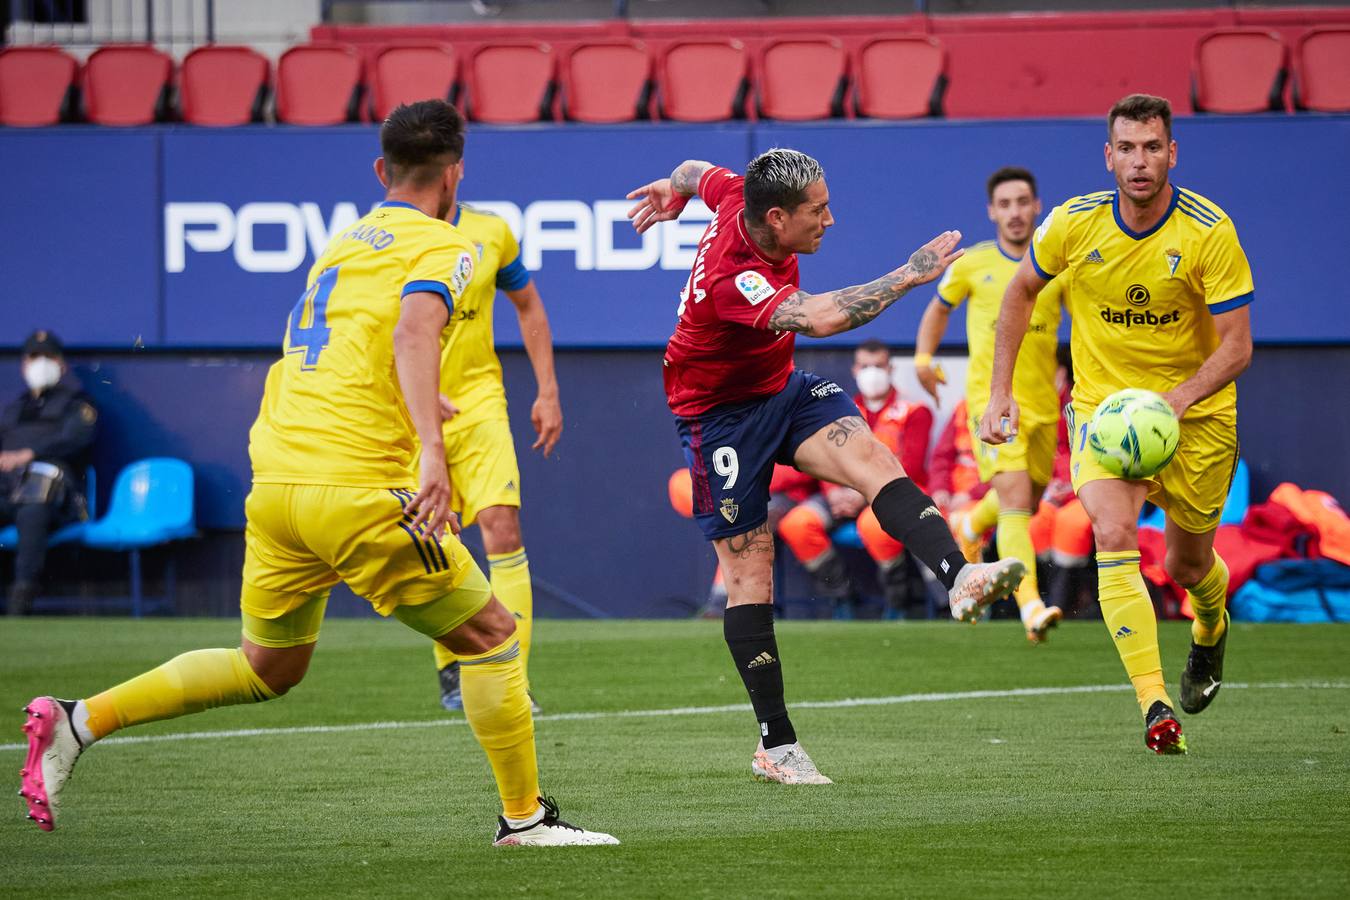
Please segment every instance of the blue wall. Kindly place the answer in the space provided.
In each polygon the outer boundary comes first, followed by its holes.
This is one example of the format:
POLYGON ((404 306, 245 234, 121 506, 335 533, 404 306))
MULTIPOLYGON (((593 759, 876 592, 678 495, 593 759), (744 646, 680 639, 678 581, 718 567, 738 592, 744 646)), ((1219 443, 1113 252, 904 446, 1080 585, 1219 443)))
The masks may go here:
MULTIPOLYGON (((676 516, 666 501, 666 479, 682 462, 675 431, 661 391, 659 353, 654 350, 562 351, 557 358, 567 426, 555 457, 546 461, 527 449, 533 438, 525 413, 533 399, 533 379, 523 351, 506 351, 503 360, 524 488, 523 530, 534 573, 553 597, 559 589, 619 615, 671 614, 682 608, 669 598, 698 598, 705 592, 713 570, 712 554, 692 523, 676 516)), ((171 454, 192 460, 197 473, 199 518, 205 528, 231 531, 243 525, 243 499, 248 487, 247 430, 254 416, 272 354, 74 354, 75 371, 102 409, 96 464, 104 500, 119 467, 146 455, 171 454)), ((1350 468, 1332 448, 1350 446, 1350 418, 1314 402, 1310 387, 1313 372, 1320 384, 1350 384, 1350 347, 1259 347, 1251 370, 1239 380, 1239 427, 1243 453, 1250 463, 1254 497, 1263 498, 1282 480, 1327 490, 1350 502, 1350 468)), ((191 565, 180 566, 180 578, 202 583, 184 594, 217 597, 206 611, 231 611, 237 592, 240 560, 235 533, 207 537, 227 544, 224 551, 189 550, 191 565)), ((798 353, 799 364, 836 378, 848 379, 848 349, 808 349, 798 353)), ((16 357, 0 354, 0 397, 20 391, 16 357)))
MULTIPOLYGON (((644 249, 621 221, 593 227, 627 205, 621 195, 691 156, 740 165, 760 148, 790 144, 822 158, 838 219, 820 254, 802 261, 805 288, 830 288, 886 271, 939 229, 958 227, 971 243, 989 235, 981 186, 987 172, 1008 162, 1035 169, 1047 202, 1111 185, 1101 163, 1101 123, 1094 121, 676 127, 474 129, 470 139, 465 195, 519 217, 557 335, 567 430, 557 458, 546 461, 528 452, 533 381, 523 352, 508 349, 504 361, 525 490, 524 530, 536 575, 549 585, 617 613, 670 612, 669 597, 700 597, 712 573, 712 555, 693 526, 668 509, 664 483, 682 460, 660 386, 659 349, 669 332, 699 224, 670 228, 644 249), (592 230, 582 249, 542 249, 567 242, 589 220, 592 230)), ((243 497, 248 487, 247 436, 288 310, 301 289, 314 246, 344 216, 357 216, 380 198, 369 164, 377 151, 373 128, 334 129, 71 129, 0 132, 0 161, 11 175, 0 211, 0 347, 15 347, 32 327, 53 327, 71 344, 77 373, 103 409, 97 464, 105 495, 119 466, 142 456, 168 454, 191 459, 198 473, 200 520, 223 549, 191 552, 212 584, 236 586, 243 497)), ((1252 370, 1240 380, 1240 432, 1259 498, 1284 479, 1350 498, 1350 469, 1332 448, 1350 446, 1350 418, 1312 400, 1313 389, 1350 383, 1350 318, 1332 268, 1350 244, 1343 197, 1350 193, 1350 116, 1181 119, 1178 182, 1213 198, 1233 215, 1255 269, 1258 299, 1252 313, 1259 346, 1252 370)), ((802 341, 798 364, 845 379, 849 345, 866 335, 909 346, 926 297, 915 297, 861 332, 826 343, 802 341)), ((519 340, 509 304, 499 303, 499 336, 507 347, 519 340)), ((0 353, 0 384, 19 389, 15 356, 0 353)))
MULTIPOLYGON (((216 130, 173 128, 127 131, 75 128, 0 131, 0 160, 12 177, 0 213, 1 320, 7 324, 0 345, 15 346, 32 327, 56 327, 71 343, 97 347, 275 347, 317 247, 332 230, 364 213, 381 195, 371 169, 378 142, 373 128, 295 129, 275 127, 216 130)), ((803 287, 825 289, 866 280, 903 262, 913 249, 944 228, 960 227, 969 243, 988 237, 983 179, 1000 164, 1023 163, 1038 174, 1046 203, 1113 186, 1102 164, 1102 123, 1077 120, 770 125, 475 128, 470 135, 464 198, 503 211, 525 235, 525 254, 552 309, 557 342, 565 346, 658 346, 669 336, 679 293, 701 228, 696 210, 640 242, 623 219, 624 193, 692 156, 740 166, 755 152, 777 144, 799 147, 823 160, 838 222, 818 255, 802 260, 803 287)), ((1276 116, 1178 119, 1179 183, 1210 197, 1233 216, 1256 273, 1255 336, 1260 341, 1350 341, 1350 316, 1324 272, 1350 242, 1342 198, 1350 193, 1350 117, 1276 116)), ((861 336, 911 341, 924 302, 918 298, 891 311, 861 336)), ((512 315, 500 318, 502 343, 519 341, 512 315)))

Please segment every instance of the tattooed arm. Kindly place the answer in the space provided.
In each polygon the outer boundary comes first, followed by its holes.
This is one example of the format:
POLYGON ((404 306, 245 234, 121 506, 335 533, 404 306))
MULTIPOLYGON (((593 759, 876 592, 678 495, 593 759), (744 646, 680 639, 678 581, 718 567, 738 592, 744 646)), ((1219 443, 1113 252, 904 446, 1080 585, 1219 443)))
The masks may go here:
POLYGON ((714 166, 707 161, 687 160, 679 165, 669 178, 655 181, 629 192, 625 197, 639 201, 627 214, 638 233, 643 233, 658 222, 676 219, 690 198, 696 195, 698 187, 703 175, 714 166))
POLYGON ((792 331, 816 337, 828 336, 857 328, 869 322, 915 287, 936 280, 947 267, 965 251, 956 249, 961 236, 960 232, 948 231, 940 235, 914 253, 907 264, 869 283, 815 295, 799 290, 787 297, 770 316, 768 327, 778 331, 792 331))

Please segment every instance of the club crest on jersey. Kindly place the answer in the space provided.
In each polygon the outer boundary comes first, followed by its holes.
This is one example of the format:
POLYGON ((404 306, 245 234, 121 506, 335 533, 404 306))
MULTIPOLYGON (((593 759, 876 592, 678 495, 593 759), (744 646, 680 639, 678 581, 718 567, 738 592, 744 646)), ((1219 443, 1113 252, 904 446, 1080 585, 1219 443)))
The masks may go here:
POLYGON ((739 507, 732 498, 726 498, 721 501, 720 513, 728 522, 734 524, 739 512, 739 507))
POLYGON ((1183 255, 1180 250, 1173 248, 1166 248, 1165 254, 1169 267, 1169 274, 1174 276, 1183 255))
POLYGON ((753 270, 747 270, 737 275, 735 281, 736 287, 751 305, 756 305, 775 294, 775 290, 763 275, 753 270))
POLYGON ((474 269, 474 261, 472 255, 466 251, 461 251, 454 270, 450 275, 450 280, 457 296, 461 295, 470 283, 474 269))

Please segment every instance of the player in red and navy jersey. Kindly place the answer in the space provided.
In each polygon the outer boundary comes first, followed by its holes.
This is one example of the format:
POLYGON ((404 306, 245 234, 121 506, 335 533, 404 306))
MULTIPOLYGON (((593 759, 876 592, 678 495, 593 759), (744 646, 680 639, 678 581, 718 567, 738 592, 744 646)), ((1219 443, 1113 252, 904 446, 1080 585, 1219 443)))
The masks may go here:
POLYGON ((795 334, 825 337, 865 325, 916 286, 935 280, 959 255, 959 232, 945 232, 914 253, 905 265, 869 283, 814 295, 799 289, 797 253, 815 253, 833 219, 822 168, 816 160, 792 149, 773 149, 751 160, 744 177, 705 161, 685 161, 671 175, 630 192, 638 202, 629 213, 638 232, 677 216, 691 197, 698 195, 716 213, 697 246, 695 263, 680 299, 677 327, 664 356, 665 386, 692 476, 695 519, 715 547, 729 590, 723 633, 755 710, 762 740, 752 759, 752 773, 760 779, 789 784, 829 784, 801 747, 787 713, 772 614, 773 537, 767 523, 769 484, 775 462, 785 463, 822 480, 856 489, 867 499, 883 529, 910 549, 947 586, 954 618, 973 622, 990 602, 1016 588, 1026 568, 1014 559, 988 564, 967 564, 931 499, 909 479, 897 457, 873 435, 849 396, 834 382, 793 368, 795 334))

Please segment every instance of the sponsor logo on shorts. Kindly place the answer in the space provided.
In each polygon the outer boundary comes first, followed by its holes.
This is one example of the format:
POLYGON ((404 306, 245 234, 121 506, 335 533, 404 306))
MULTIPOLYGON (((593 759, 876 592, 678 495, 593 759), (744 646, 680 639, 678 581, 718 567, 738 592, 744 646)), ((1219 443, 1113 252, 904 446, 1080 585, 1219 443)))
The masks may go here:
POLYGON ((814 397, 818 399, 823 399, 831 395, 843 393, 842 389, 835 382, 827 381, 816 385, 811 388, 811 392, 814 397))
POLYGON ((730 524, 735 522, 739 512, 739 506, 730 497, 722 500, 719 512, 730 524))
POLYGON ((736 276, 735 283, 738 290, 747 300, 752 305, 756 305, 772 296, 775 292, 774 288, 761 273, 753 270, 746 270, 736 276))

